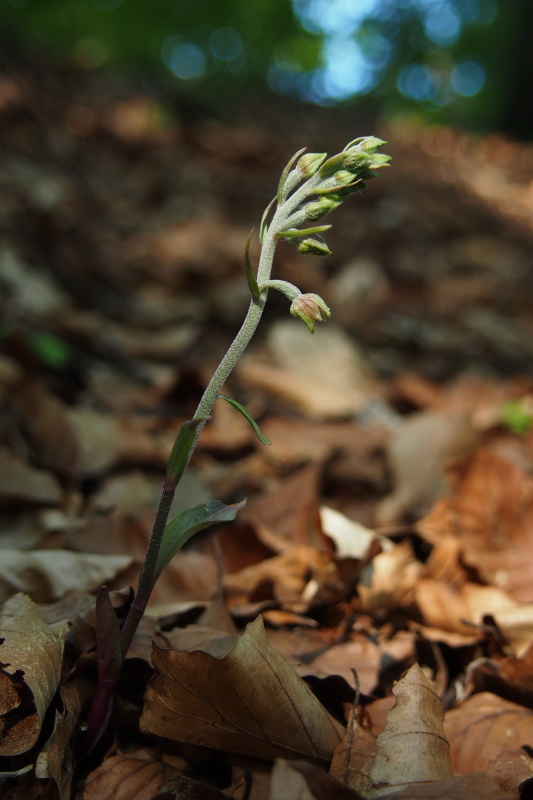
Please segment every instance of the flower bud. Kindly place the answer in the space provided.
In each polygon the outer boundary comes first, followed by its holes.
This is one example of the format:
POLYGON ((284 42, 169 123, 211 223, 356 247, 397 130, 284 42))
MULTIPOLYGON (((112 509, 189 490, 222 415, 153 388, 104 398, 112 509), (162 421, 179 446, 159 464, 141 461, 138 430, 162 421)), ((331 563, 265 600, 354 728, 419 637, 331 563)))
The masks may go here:
POLYGON ((337 200, 328 195, 324 195, 318 199, 305 205, 304 210, 307 219, 315 221, 320 219, 331 211, 338 207, 339 203, 337 200))
POLYGON ((371 154, 375 153, 377 149, 388 143, 387 142, 371 135, 367 137, 360 137, 350 142, 344 149, 345 152, 357 148, 371 154))
POLYGON ((323 238, 318 234, 313 234, 313 235, 300 240, 297 246, 299 253, 305 255, 310 254, 320 256, 327 256, 331 254, 331 251, 323 238))
POLYGON ((292 302, 290 312, 293 316, 300 317, 305 323, 311 333, 314 333, 315 322, 324 322, 331 314, 330 310, 322 298, 318 294, 309 293, 301 295, 292 302))
POLYGON ((303 155, 299 160, 296 166, 296 170, 301 173, 302 177, 309 178, 313 176, 318 170, 326 158, 327 154, 325 153, 309 153, 303 155))

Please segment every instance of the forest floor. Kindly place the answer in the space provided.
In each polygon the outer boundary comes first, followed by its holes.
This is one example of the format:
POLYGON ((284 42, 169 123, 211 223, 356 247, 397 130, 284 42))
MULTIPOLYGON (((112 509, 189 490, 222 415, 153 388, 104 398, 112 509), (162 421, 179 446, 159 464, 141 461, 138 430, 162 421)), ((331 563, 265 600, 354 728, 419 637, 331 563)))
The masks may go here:
POLYGON ((476 138, 451 129, 379 122, 362 131, 354 111, 292 109, 273 103, 268 115, 251 112, 254 122, 228 124, 73 74, 15 71, 0 78, 1 339, 0 504, 0 770, 5 798, 252 800, 355 800, 384 793, 393 798, 525 798, 533 783, 533 341, 533 149, 495 136, 476 138), (118 619, 124 618, 146 545, 172 444, 240 324, 249 303, 243 261, 244 242, 273 195, 283 166, 296 150, 337 152, 352 138, 369 133, 387 140, 392 167, 332 215, 328 259, 301 256, 287 244, 279 245, 274 275, 324 297, 333 315, 312 337, 281 295, 271 296, 257 336, 229 380, 225 391, 248 408, 272 443, 265 447, 234 408, 218 403, 178 493, 175 510, 217 498, 229 504, 248 498, 236 521, 198 534, 164 571, 128 656, 107 730, 95 752, 82 759, 76 743, 95 685, 95 594, 101 584, 109 586, 118 619))

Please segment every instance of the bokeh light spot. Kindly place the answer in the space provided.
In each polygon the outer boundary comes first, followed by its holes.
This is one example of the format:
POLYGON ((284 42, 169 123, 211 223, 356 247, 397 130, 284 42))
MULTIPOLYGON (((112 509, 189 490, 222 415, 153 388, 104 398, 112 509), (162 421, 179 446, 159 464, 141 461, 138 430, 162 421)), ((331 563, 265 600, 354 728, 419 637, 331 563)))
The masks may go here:
POLYGON ((204 74, 206 67, 206 58, 201 48, 191 42, 176 41, 176 37, 171 37, 163 44, 162 53, 163 59, 168 68, 179 78, 186 80, 191 80, 199 78, 204 74))
POLYGON ((478 62, 472 61, 465 61, 457 64, 452 71, 450 78, 450 84, 453 90, 458 94, 465 97, 471 97, 479 93, 485 84, 486 76, 485 70, 478 62))
POLYGON ((398 75, 397 84, 399 90, 403 95, 419 102, 422 101, 432 100, 436 95, 438 90, 438 84, 435 76, 423 64, 411 64, 404 67, 398 75))
POLYGON ((243 51, 243 42, 241 37, 237 31, 230 27, 222 27, 213 31, 209 39, 209 48, 214 57, 221 61, 229 62, 239 58, 243 51))

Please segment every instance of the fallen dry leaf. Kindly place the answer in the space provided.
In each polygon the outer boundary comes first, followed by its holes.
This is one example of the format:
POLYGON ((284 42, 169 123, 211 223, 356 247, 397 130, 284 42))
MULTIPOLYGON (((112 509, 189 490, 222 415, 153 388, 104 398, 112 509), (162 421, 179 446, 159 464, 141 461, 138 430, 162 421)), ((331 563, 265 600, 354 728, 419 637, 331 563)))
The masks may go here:
POLYGON ((90 591, 112 579, 132 564, 133 560, 131 556, 113 555, 77 554, 66 550, 38 550, 29 552, 13 550, 3 550, 0 565, 0 602, 3 602, 16 593, 21 591, 29 595, 37 602, 47 603, 58 599, 71 590, 90 591))
POLYGON ((531 783, 533 780, 533 760, 530 753, 525 748, 518 751, 511 752, 507 751, 502 752, 489 766, 488 771, 495 782, 503 789, 521 798, 527 798, 527 793, 531 788, 531 783), (529 780, 528 788, 522 785, 529 780), (526 789, 522 793, 521 789, 526 789))
POLYGON ((371 779, 376 787, 392 786, 447 779, 453 775, 450 759, 449 745, 444 736, 442 705, 431 684, 416 663, 393 688, 393 693, 398 700, 387 716, 386 728, 379 736, 377 742, 377 752, 371 774, 371 779))
POLYGON ((361 795, 343 784, 333 776, 324 772, 318 767, 303 761, 286 761, 278 759, 273 767, 270 789, 269 800, 333 800, 361 800, 361 795))
POLYGON ((80 800, 133 800, 152 800, 159 791, 162 784, 175 775, 176 771, 160 760, 154 752, 141 751, 136 754, 119 753, 108 758, 96 769, 91 772, 86 781, 80 800))
POLYGON ((25 504, 56 506, 60 504, 62 497, 62 492, 58 480, 49 472, 33 467, 4 448, 0 450, 0 508, 16 507, 25 504))
POLYGON ((128 465, 144 465, 165 470, 170 448, 150 434, 138 419, 103 413, 91 408, 78 407, 70 410, 68 417, 69 424, 75 433, 80 449, 80 470, 83 477, 97 477, 119 464, 128 465))
POLYGON ((515 599, 524 601, 533 600, 533 566, 530 556, 533 545, 533 480, 519 468, 500 456, 486 449, 482 449, 451 467, 449 473, 453 488, 451 497, 438 501, 428 515, 418 523, 417 530, 430 542, 436 541, 445 536, 459 538, 464 562, 477 569, 484 581, 506 591, 515 599))
POLYGON ((335 546, 335 553, 338 558, 353 558, 362 559, 369 555, 370 548, 375 543, 379 545, 383 551, 390 550, 393 546, 391 541, 385 537, 355 521, 350 519, 340 512, 323 505, 320 509, 320 518, 322 529, 325 535, 332 540, 335 546))
POLYGON ((391 440, 387 452, 388 460, 394 476, 394 490, 381 504, 377 514, 378 523, 384 525, 401 519, 406 516, 417 517, 426 512, 440 495, 444 494, 447 488, 444 476, 444 466, 449 459, 463 455, 474 447, 478 441, 478 435, 472 426, 469 417, 464 414, 448 414, 429 411, 415 414, 403 421, 399 427, 395 438, 391 440))
MULTIPOLYGON (((184 775, 179 775, 166 781, 161 791, 154 796, 150 795, 150 800, 227 800, 228 796, 234 796, 221 791, 213 786, 193 779, 184 775)), ((138 796, 142 798, 143 794, 138 796)))
POLYGON ((467 669, 467 680, 469 691, 480 692, 484 691, 491 692, 511 701, 533 709, 533 643, 521 657, 502 657, 497 654, 491 658, 479 658, 472 662, 467 669))
POLYGON ((361 603, 361 608, 366 612, 371 613, 380 618, 399 608, 406 607, 412 601, 416 586, 423 569, 422 565, 415 557, 409 542, 405 541, 384 552, 377 555, 367 564, 363 568, 358 580, 357 589, 361 603))
POLYGON ((476 631, 473 625, 481 625, 484 614, 496 615, 516 606, 513 600, 504 591, 492 586, 483 586, 470 582, 460 585, 450 582, 422 579, 417 582, 414 597, 424 624, 445 631, 456 632, 468 636, 474 635, 476 631))
POLYGON ((73 756, 69 751, 81 708, 87 699, 87 688, 80 680, 66 685, 61 688, 60 697, 62 710, 56 710, 52 733, 38 754, 35 765, 35 777, 39 780, 49 779, 53 780, 60 796, 69 796, 75 763, 73 756))
POLYGON ((450 753, 454 772, 465 773, 486 770, 492 761, 496 759, 505 751, 513 752, 520 751, 523 746, 530 744, 533 719, 533 711, 487 692, 471 696, 459 705, 447 712, 445 716, 444 729, 450 745, 450 753))
POLYGON ((281 554, 265 559, 257 564, 251 565, 236 573, 223 577, 223 584, 230 607, 260 599, 276 599, 292 611, 305 612, 313 595, 307 599, 304 593, 311 580, 325 570, 330 561, 329 555, 318 552, 315 548, 303 546, 291 547, 281 554))
POLYGON ((8 600, 0 613, 0 663, 2 667, 0 674, 0 682, 2 701, 0 706, 4 724, 0 744, 0 756, 15 756, 27 752, 37 741, 46 711, 57 689, 61 676, 63 645, 67 630, 66 626, 54 627, 47 625, 33 602, 27 595, 17 594, 8 600))
POLYGON ((330 768, 330 772, 348 786, 365 797, 373 793, 372 769, 377 755, 377 738, 374 733, 361 725, 357 717, 357 712, 352 708, 348 722, 346 733, 344 738, 335 751, 330 768))
POLYGON ((391 793, 387 790, 375 793, 373 797, 385 797, 389 800, 515 800, 515 795, 510 794, 498 786, 487 773, 474 773, 468 775, 455 777, 448 779, 410 785, 399 791, 391 793))
POLYGON ((78 477, 79 457, 79 448, 77 439, 68 421, 67 406, 47 390, 43 384, 37 381, 28 381, 19 388, 14 397, 15 408, 23 430, 42 467, 57 473, 61 477, 74 482, 78 477))
POLYGON ((154 648, 152 659, 157 675, 147 688, 141 720, 141 730, 167 738, 263 758, 272 758, 296 755, 328 760, 342 737, 344 728, 332 718, 290 666, 268 644, 261 617, 249 624, 231 652, 220 660, 200 651, 187 652, 154 648))
POLYGON ((259 539, 267 546, 278 552, 291 545, 307 545, 325 549, 327 545, 322 536, 318 515, 318 500, 320 476, 321 470, 320 465, 312 463, 300 469, 282 482, 276 489, 250 501, 239 515, 241 521, 246 521, 256 529, 259 539))
POLYGON ((262 363, 255 358, 248 357, 241 360, 237 368, 237 373, 242 380, 294 404, 311 417, 325 419, 353 417, 377 392, 377 384, 363 358, 353 341, 342 329, 333 325, 321 330, 312 342, 306 335, 307 331, 291 321, 279 321, 270 328, 269 344, 277 365, 262 363), (328 374, 328 381, 319 380, 319 376, 328 374))

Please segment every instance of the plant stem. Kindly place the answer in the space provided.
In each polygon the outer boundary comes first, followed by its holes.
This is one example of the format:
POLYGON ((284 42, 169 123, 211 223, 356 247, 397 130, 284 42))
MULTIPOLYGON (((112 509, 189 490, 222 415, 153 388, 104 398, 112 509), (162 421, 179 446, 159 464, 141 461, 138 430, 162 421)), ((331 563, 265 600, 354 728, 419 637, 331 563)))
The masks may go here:
MULTIPOLYGON (((287 221, 320 180, 317 174, 308 180, 276 209, 263 241, 257 274, 257 283, 260 288, 258 297, 252 297, 247 314, 241 327, 206 388, 193 417, 193 422, 197 422, 194 438, 190 446, 185 466, 189 463, 201 432, 224 384, 248 345, 257 328, 266 303, 275 250, 278 240, 277 233, 287 227, 287 221)), ((139 624, 145 612, 157 575, 157 561, 172 504, 179 481, 168 470, 155 517, 145 558, 140 573, 138 591, 132 602, 120 634, 120 663, 112 676, 100 674, 84 737, 85 750, 90 751, 98 741, 104 730, 110 714, 112 698, 120 670, 139 624)))

